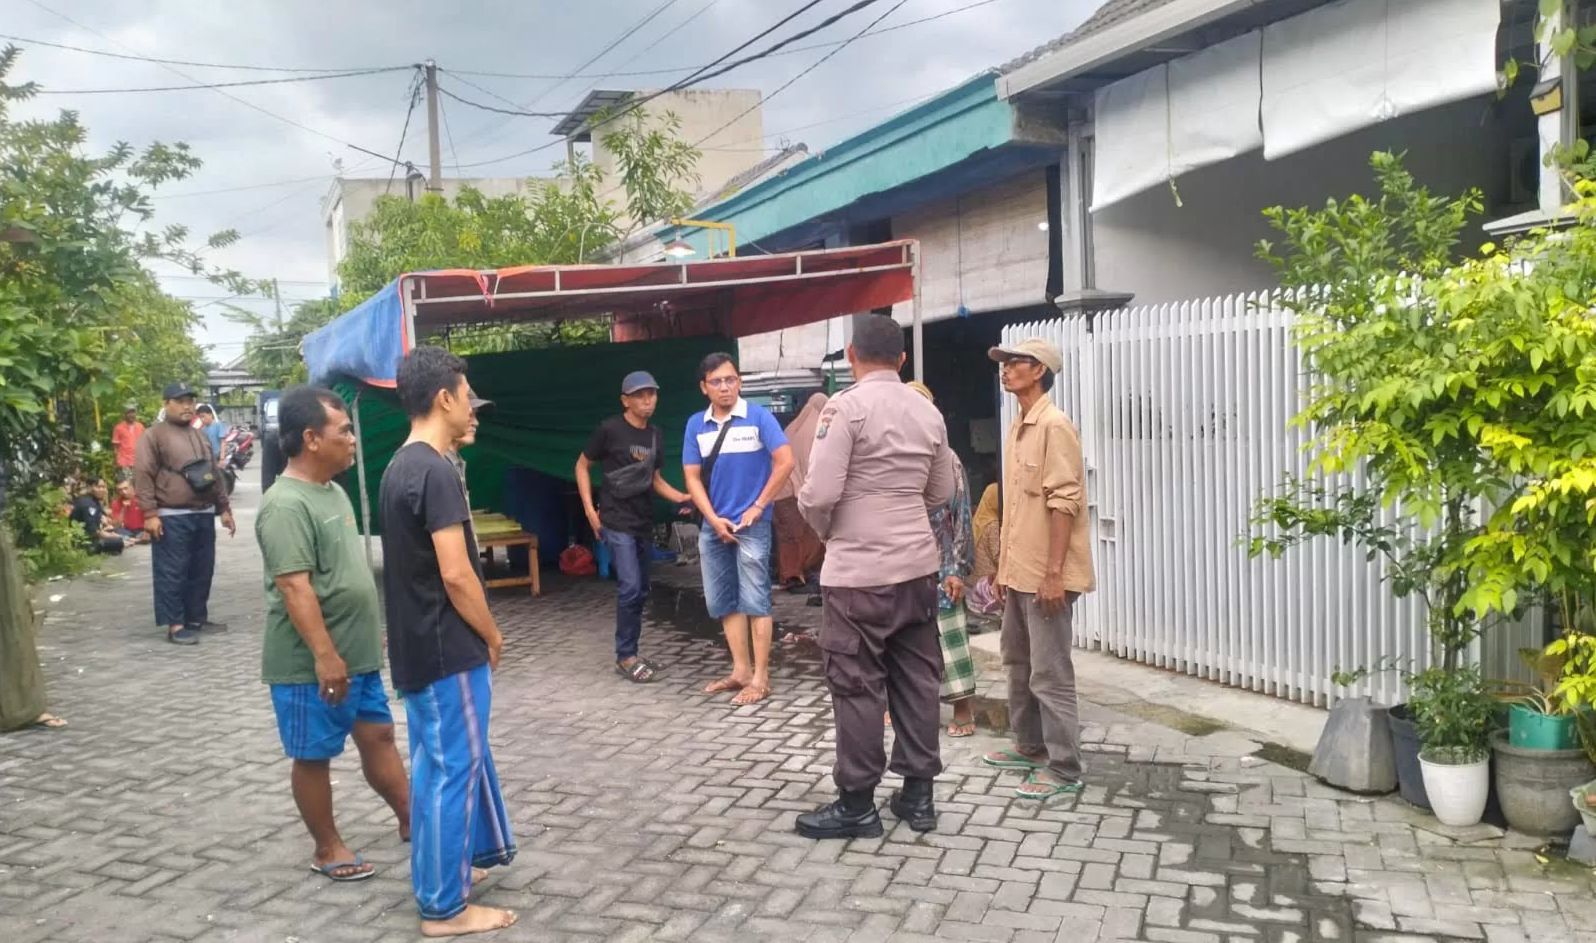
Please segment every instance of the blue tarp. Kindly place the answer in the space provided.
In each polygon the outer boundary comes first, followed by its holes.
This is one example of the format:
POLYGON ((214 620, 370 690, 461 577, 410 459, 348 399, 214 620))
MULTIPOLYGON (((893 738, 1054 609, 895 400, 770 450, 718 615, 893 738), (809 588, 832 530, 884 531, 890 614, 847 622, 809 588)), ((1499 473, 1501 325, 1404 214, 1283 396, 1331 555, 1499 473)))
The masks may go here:
POLYGON ((404 355, 403 311, 399 288, 402 275, 360 304, 323 327, 305 336, 301 349, 312 382, 324 384, 339 376, 363 380, 373 385, 390 387, 394 385, 397 367, 404 355))

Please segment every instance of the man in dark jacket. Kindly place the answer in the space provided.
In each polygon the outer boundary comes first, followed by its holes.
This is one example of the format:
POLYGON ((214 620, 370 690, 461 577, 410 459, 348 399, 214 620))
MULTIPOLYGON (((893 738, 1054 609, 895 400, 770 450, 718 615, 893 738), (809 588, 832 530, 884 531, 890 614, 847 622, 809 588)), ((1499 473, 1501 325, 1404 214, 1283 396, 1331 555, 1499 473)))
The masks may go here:
POLYGON ((145 529, 153 541, 152 561, 156 623, 166 629, 168 641, 183 645, 197 645, 201 631, 225 632, 225 624, 208 622, 208 603, 215 563, 215 519, 218 514, 231 537, 237 532, 218 462, 203 432, 193 428, 197 396, 187 383, 175 382, 164 388, 164 420, 151 427, 138 441, 133 477, 139 505, 145 515, 145 529))

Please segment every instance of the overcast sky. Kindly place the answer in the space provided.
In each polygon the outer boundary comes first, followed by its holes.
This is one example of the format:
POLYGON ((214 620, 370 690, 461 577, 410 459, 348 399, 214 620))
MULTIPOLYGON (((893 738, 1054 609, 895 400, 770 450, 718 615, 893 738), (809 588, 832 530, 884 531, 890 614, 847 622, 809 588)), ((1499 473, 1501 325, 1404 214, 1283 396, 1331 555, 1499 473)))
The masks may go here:
MULTIPOLYGON (((800 0, 608 0, 520 2, 478 0, 450 5, 416 0, 249 0, 233 3, 198 3, 179 0, 0 0, 0 33, 92 49, 197 62, 344 70, 406 65, 430 57, 444 70, 567 76, 652 12, 658 15, 576 77, 569 80, 442 75, 440 82, 480 101, 503 105, 467 80, 532 112, 571 108, 592 88, 659 88, 716 59, 802 5, 800 0), (598 76, 593 73, 675 70, 656 75, 598 76)), ((340 168, 349 176, 386 176, 390 163, 346 146, 351 143, 389 156, 398 149, 412 74, 398 71, 375 75, 225 89, 134 93, 43 95, 18 110, 21 116, 46 116, 63 107, 79 110, 96 149, 115 142, 186 141, 206 164, 196 176, 160 190, 158 223, 183 223, 201 235, 236 227, 244 239, 214 258, 253 277, 277 277, 288 300, 324 296, 328 278, 320 202, 340 168), (235 99, 293 120, 301 129, 235 99)), ((940 19, 860 39, 764 104, 765 146, 802 142, 817 150, 859 132, 928 96, 1069 31, 1098 5, 1098 0, 992 0, 964 11, 979 0, 907 0, 876 29, 947 13, 940 19)), ((294 74, 155 64, 19 43, 26 49, 10 81, 38 81, 44 90, 131 88, 288 77, 294 74)), ((548 142, 555 120, 492 114, 444 99, 444 176, 546 175, 564 147, 455 172, 453 165, 493 160, 548 142)), ((206 321, 199 338, 221 362, 240 353, 245 330, 220 316, 223 290, 200 279, 164 278, 169 291, 192 298, 206 321)), ((769 58, 705 83, 704 88, 756 88, 768 95, 832 50, 823 48, 769 58)), ((898 2, 880 0, 796 46, 847 39, 898 2)), ((426 167, 424 109, 418 109, 402 149, 403 158, 426 167)), ((828 0, 753 49, 849 7, 849 0, 828 0)))

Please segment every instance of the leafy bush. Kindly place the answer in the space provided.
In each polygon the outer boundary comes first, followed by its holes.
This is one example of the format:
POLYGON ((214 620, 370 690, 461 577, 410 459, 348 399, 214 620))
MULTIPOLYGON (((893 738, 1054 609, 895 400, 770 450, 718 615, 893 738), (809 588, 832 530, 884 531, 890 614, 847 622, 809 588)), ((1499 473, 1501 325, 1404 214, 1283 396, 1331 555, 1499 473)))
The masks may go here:
POLYGON ((1478 666, 1472 665, 1449 671, 1438 667, 1427 670, 1411 678, 1409 704, 1419 730, 1426 758, 1439 762, 1470 763, 1484 759, 1488 754, 1496 703, 1487 690, 1478 666))
POLYGON ((69 503, 68 495, 63 488, 51 486, 9 496, 4 518, 17 539, 27 578, 30 582, 61 576, 73 576, 86 571, 93 563, 88 550, 87 537, 81 525, 69 519, 62 511, 69 503))

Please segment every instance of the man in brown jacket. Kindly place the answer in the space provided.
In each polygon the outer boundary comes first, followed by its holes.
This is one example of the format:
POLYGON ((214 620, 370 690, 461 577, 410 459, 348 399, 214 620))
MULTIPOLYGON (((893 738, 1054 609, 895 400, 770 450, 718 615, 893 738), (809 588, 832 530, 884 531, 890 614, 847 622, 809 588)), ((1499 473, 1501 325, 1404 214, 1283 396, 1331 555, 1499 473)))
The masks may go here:
POLYGON ((1041 800, 1082 791, 1077 692, 1072 658, 1073 604, 1080 594, 1095 589, 1081 443, 1074 424, 1048 397, 1063 360, 1058 348, 1040 338, 1029 338, 1016 344, 991 348, 989 357, 1000 364, 1001 386, 1018 400, 1019 411, 1004 446, 1003 511, 997 586, 1004 604, 1000 647, 1009 675, 1009 710, 1016 748, 984 755, 988 766, 1025 771, 1027 780, 1015 792, 1021 798, 1041 800))
POLYGON ((188 384, 177 381, 164 388, 165 420, 155 424, 138 440, 134 469, 134 484, 138 502, 145 515, 145 529, 153 541, 152 564, 156 623, 166 629, 168 641, 183 645, 197 645, 200 631, 225 632, 226 625, 209 622, 207 609, 215 562, 215 518, 218 512, 231 537, 237 532, 220 468, 204 433, 192 427, 198 397, 188 384))

